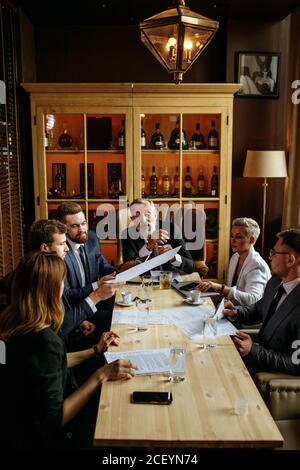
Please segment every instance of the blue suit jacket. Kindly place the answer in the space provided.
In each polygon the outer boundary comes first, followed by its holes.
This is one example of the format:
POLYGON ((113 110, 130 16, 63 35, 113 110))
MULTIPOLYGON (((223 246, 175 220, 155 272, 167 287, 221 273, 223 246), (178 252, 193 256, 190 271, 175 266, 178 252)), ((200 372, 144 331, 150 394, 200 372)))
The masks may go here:
POLYGON ((78 264, 72 249, 66 254, 65 261, 67 268, 67 275, 65 281, 65 286, 64 293, 68 301, 71 305, 78 304, 88 296, 93 290, 92 283, 98 280, 99 277, 109 274, 115 271, 115 268, 110 265, 100 250, 100 244, 95 232, 90 230, 88 233, 88 242, 83 246, 88 264, 90 276, 90 283, 84 286, 82 285, 82 281, 78 264))

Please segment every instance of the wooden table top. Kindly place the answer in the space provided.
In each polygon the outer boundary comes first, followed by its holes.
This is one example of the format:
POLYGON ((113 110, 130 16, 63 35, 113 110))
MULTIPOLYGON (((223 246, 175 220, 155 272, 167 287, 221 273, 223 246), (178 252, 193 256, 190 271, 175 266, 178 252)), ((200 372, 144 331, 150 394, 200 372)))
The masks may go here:
MULTIPOLYGON (((180 383, 170 383, 167 374, 140 376, 125 382, 108 382, 102 385, 101 395, 94 438, 96 446, 198 447, 281 447, 283 439, 230 337, 224 336, 217 339, 217 348, 204 350, 199 348, 199 341, 188 341, 185 381, 180 383), (131 404, 131 392, 136 391, 172 391, 173 401, 171 405, 131 404), (241 416, 234 413, 235 401, 240 398, 245 398, 248 402, 248 414, 241 416)), ((150 325, 146 332, 136 332, 131 325, 113 325, 112 329, 121 335, 120 351, 168 347, 169 343, 176 338, 188 338, 174 325, 150 325)), ((183 305, 183 298, 173 289, 165 290, 153 289, 153 308, 168 308, 183 305)), ((138 287, 125 286, 135 292, 138 287)))

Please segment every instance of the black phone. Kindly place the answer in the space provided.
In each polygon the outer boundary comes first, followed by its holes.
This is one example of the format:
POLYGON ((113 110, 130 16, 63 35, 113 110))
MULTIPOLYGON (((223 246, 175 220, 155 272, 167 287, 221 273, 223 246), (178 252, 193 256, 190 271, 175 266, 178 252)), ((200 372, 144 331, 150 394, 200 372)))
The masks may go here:
POLYGON ((151 404, 171 404, 172 400, 173 400, 171 392, 165 392, 145 391, 136 391, 132 393, 131 399, 132 403, 151 404))

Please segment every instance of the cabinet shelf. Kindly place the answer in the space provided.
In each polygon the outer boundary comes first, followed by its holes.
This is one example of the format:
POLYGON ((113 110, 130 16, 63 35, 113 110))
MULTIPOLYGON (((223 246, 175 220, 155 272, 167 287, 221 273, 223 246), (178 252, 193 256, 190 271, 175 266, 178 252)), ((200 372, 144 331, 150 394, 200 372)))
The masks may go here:
MULTIPOLYGON (((159 150, 151 149, 141 149, 142 154, 156 154, 156 155, 165 153, 169 153, 178 155, 179 151, 179 149, 175 150, 176 149, 170 149, 164 148, 159 150)), ((186 150, 182 150, 183 155, 190 154, 194 154, 192 155, 199 154, 219 154, 220 150, 209 150, 211 149, 197 150, 188 149, 186 150)))
MULTIPOLYGON (((68 149, 69 150, 61 149, 56 149, 52 150, 46 150, 46 154, 85 154, 84 150, 68 149)), ((95 154, 99 153, 108 154, 114 154, 126 156, 123 150, 114 149, 104 150, 98 149, 100 150, 87 150, 88 155, 89 154, 95 154)))

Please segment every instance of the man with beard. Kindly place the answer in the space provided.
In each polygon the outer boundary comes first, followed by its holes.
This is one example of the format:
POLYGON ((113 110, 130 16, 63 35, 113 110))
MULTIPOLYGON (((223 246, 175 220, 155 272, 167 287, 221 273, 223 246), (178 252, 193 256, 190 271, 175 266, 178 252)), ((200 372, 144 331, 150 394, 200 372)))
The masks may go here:
POLYGON ((175 270, 182 271, 188 274, 192 273, 195 269, 194 262, 190 253, 185 247, 184 242, 181 235, 176 236, 175 226, 170 221, 169 223, 159 222, 157 211, 152 201, 143 198, 139 198, 130 203, 130 209, 132 224, 124 234, 122 241, 124 263, 129 265, 135 260, 146 257, 150 257, 164 253, 176 247, 181 246, 179 252, 167 263, 161 267, 165 270, 175 270))
MULTIPOLYGON (((109 264, 101 252, 98 239, 94 231, 87 231, 87 225, 85 216, 80 205, 74 202, 65 202, 58 206, 56 213, 56 218, 61 222, 65 224, 67 231, 67 243, 69 250, 65 257, 65 262, 67 266, 67 273, 65 284, 64 294, 71 306, 77 305, 85 299, 88 301, 89 295, 103 285, 103 281, 107 280, 112 278, 115 271, 113 267, 109 264)), ((96 338, 92 338, 94 343, 101 333, 110 329, 112 311, 113 307, 115 289, 111 285, 111 298, 101 302, 97 305, 93 321, 95 326, 89 325, 90 330, 85 332, 87 334, 96 334, 96 338)), ((84 345, 77 342, 75 346, 77 349, 84 345)))
POLYGON ((278 241, 270 251, 271 269, 273 276, 267 283, 262 299, 250 306, 236 307, 228 300, 225 304, 224 315, 230 320, 249 325, 263 323, 257 336, 257 341, 253 342, 250 335, 238 330, 233 338, 236 347, 249 369, 253 373, 261 371, 272 371, 296 375, 300 375, 300 367, 297 361, 293 361, 293 352, 300 339, 300 317, 299 313, 300 303, 300 229, 288 229, 277 234, 278 241))
MULTIPOLYGON (((100 301, 111 297, 114 293, 112 285, 102 283, 97 289, 93 291, 83 300, 77 304, 71 307, 69 302, 64 293, 62 297, 65 313, 63 323, 60 328, 60 332, 68 344, 67 338, 69 334, 80 326, 81 331, 88 336, 90 332, 94 330, 94 324, 86 320, 92 318, 97 310, 96 306, 100 301)), ((30 251, 55 252, 58 256, 64 260, 66 255, 69 251, 66 238, 66 234, 67 230, 64 224, 57 220, 38 219, 31 225, 28 236, 28 247, 30 251)))

